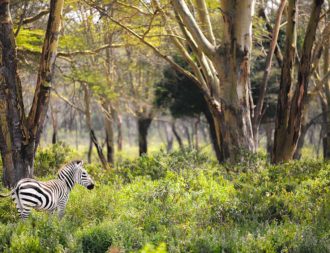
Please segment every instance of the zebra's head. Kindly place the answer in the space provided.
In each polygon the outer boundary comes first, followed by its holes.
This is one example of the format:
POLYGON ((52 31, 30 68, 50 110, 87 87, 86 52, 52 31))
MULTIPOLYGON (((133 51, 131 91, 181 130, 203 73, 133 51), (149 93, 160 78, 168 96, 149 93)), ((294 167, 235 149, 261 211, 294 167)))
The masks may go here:
POLYGON ((83 161, 79 160, 76 160, 64 166, 59 172, 59 179, 64 180, 69 188, 71 190, 75 183, 77 183, 85 187, 90 190, 94 188, 94 183, 90 176, 87 172, 83 167, 83 161))
POLYGON ((79 160, 80 161, 75 161, 76 163, 77 170, 75 174, 75 182, 85 187, 90 190, 92 190, 94 187, 94 183, 90 176, 87 172, 83 167, 83 161, 79 160))

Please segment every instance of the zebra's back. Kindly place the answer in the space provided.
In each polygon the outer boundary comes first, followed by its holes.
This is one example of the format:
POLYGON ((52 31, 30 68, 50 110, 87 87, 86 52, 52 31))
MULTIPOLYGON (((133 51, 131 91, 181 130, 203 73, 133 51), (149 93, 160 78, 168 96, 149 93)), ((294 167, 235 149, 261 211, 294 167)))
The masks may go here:
POLYGON ((17 208, 21 210, 33 208, 39 210, 44 210, 53 211, 57 207, 61 197, 65 196, 65 191, 66 185, 62 181, 57 179, 45 182, 41 182, 30 178, 26 178, 19 181, 13 192, 13 198, 16 203, 17 208))

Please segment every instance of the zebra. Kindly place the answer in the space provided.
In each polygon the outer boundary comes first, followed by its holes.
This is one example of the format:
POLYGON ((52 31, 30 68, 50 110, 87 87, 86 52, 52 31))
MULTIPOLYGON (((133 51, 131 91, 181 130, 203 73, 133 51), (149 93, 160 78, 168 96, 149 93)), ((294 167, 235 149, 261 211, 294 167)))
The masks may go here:
POLYGON ((58 179, 51 180, 46 182, 42 182, 31 178, 24 178, 19 181, 9 194, 6 195, 0 194, 0 197, 7 197, 12 196, 13 201, 16 203, 17 210, 23 220, 28 217, 32 209, 48 211, 52 213, 58 211, 59 218, 63 217, 65 208, 67 203, 70 192, 76 183, 80 184, 90 190, 94 189, 94 183, 90 176, 83 167, 83 161, 79 160, 75 160, 67 164, 60 169, 58 173, 58 179))

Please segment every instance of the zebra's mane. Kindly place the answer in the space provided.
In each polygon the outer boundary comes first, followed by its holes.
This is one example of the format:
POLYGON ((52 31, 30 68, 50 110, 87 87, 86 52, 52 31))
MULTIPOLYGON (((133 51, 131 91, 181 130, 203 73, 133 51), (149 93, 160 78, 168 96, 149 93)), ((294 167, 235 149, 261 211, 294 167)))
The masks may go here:
POLYGON ((73 187, 74 183, 74 175, 78 168, 77 164, 78 165, 80 162, 82 165, 82 161, 80 160, 74 160, 62 167, 58 172, 58 178, 65 181, 67 185, 70 189, 73 187))

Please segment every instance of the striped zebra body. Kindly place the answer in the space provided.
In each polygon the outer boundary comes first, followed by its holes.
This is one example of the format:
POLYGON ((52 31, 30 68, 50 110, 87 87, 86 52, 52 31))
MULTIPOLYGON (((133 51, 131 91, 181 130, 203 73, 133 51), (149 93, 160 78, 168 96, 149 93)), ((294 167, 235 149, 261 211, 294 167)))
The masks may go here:
POLYGON ((82 166, 83 162, 81 161, 73 161, 62 168, 59 172, 58 179, 56 179, 45 182, 38 181, 30 178, 26 178, 19 181, 11 193, 12 198, 16 204, 17 209, 21 217, 25 219, 28 217, 32 209, 49 211, 50 212, 57 210, 60 217, 64 216, 64 211, 68 200, 69 194, 73 187, 77 183, 82 185, 89 189, 94 189, 94 183, 86 171, 82 166))

